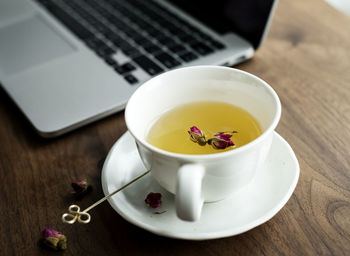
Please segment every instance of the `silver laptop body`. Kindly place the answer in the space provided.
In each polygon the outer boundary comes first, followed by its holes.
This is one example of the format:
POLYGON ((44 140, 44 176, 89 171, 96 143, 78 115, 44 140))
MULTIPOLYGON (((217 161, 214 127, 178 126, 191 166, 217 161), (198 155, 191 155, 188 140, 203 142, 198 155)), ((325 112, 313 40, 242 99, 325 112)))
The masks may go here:
MULTIPOLYGON (((39 134, 45 137, 56 136, 116 112, 124 109, 128 99, 138 86, 153 76, 170 69, 186 66, 207 64, 231 66, 250 58, 261 43, 271 19, 276 2, 271 0, 267 6, 258 8, 265 8, 265 15, 259 24, 262 26, 254 42, 249 41, 249 35, 245 37, 231 31, 217 32, 213 26, 208 26, 200 16, 192 15, 193 4, 197 4, 197 10, 202 10, 201 1, 193 1, 192 6, 187 9, 186 1, 126 1, 98 0, 94 1, 74 0, 31 1, 27 0, 0 0, 0 83, 4 89, 22 111, 39 134), (147 28, 149 24, 153 30, 144 32, 141 27, 147 28), (141 31, 140 37, 136 38, 134 30, 141 31), (125 47, 125 40, 132 49, 128 51, 125 47), (164 24, 171 26, 169 31, 163 28, 164 24), (150 17, 143 14, 146 9, 150 17), (63 20, 67 14, 69 20, 63 20), (186 39, 193 40, 187 44, 186 39), (160 18, 162 23, 156 23, 160 18), (163 33, 157 33, 160 28, 163 33), (119 33, 119 29, 126 29, 119 33), (152 33, 156 38, 150 37, 152 33)), ((202 8, 208 11, 215 9, 224 12, 233 6, 220 6, 221 1, 215 1, 216 8, 211 8, 208 3, 202 8)), ((247 1, 226 1, 233 5, 247 1)), ((212 12, 214 22, 217 13, 212 12)), ((256 1, 250 0, 251 4, 264 1, 256 1)))

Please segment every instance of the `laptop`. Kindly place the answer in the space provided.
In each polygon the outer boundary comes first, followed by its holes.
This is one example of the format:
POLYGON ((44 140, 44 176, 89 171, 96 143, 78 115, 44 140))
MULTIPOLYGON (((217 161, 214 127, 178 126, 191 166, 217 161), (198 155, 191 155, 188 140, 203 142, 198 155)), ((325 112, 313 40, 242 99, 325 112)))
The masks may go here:
POLYGON ((123 110, 130 96, 143 82, 163 72, 176 68, 194 65, 222 65, 231 66, 251 58, 263 41, 277 0, 224 0, 220 1, 180 0, 48 0, 0 0, 0 84, 28 119, 38 133, 44 137, 54 137, 119 111, 123 110))

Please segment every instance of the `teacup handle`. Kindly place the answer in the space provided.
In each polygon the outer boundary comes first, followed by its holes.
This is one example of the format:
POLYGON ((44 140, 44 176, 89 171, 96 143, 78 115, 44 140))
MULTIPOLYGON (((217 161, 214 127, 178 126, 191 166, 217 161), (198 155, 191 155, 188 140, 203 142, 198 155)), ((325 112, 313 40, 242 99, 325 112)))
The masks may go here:
POLYGON ((202 196, 202 182, 205 172, 205 167, 199 164, 185 164, 179 168, 177 175, 176 194, 176 212, 178 217, 183 220, 190 221, 194 221, 199 220, 204 200, 202 196))

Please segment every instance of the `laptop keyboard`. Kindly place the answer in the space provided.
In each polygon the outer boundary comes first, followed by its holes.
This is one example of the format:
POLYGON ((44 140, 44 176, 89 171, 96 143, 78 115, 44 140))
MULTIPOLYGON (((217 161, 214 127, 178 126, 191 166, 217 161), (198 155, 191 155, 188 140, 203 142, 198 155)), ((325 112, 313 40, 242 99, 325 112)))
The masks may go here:
POLYGON ((123 76, 129 84, 136 84, 141 81, 132 73, 139 68, 143 69, 146 73, 152 76, 192 61, 202 56, 208 55, 225 48, 223 44, 170 11, 155 1, 131 0, 37 0, 51 13, 59 20, 119 74, 123 76))

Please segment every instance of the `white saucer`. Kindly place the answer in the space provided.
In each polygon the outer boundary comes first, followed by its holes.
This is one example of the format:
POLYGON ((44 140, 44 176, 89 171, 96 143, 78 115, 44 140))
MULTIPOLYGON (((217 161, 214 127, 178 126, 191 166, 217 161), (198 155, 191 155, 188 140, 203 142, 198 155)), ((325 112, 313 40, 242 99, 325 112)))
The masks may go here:
MULTIPOLYGON (((186 222, 177 218, 174 207, 174 196, 160 187, 149 173, 108 200, 111 205, 124 219, 135 225, 158 235, 174 238, 193 240, 200 240, 226 237, 236 235, 249 230, 269 220, 285 205, 295 189, 299 175, 299 164, 293 151, 287 142, 279 135, 275 133, 272 146, 267 161, 259 171, 253 182, 227 199, 218 202, 204 204, 200 220, 196 222, 186 222), (147 206, 144 201, 149 192, 160 192, 162 196, 162 204, 160 208, 155 210, 147 206)), ((109 194, 138 175, 146 171, 139 157, 134 140, 128 132, 117 141, 108 154, 102 170, 102 183, 104 194, 109 194)))

